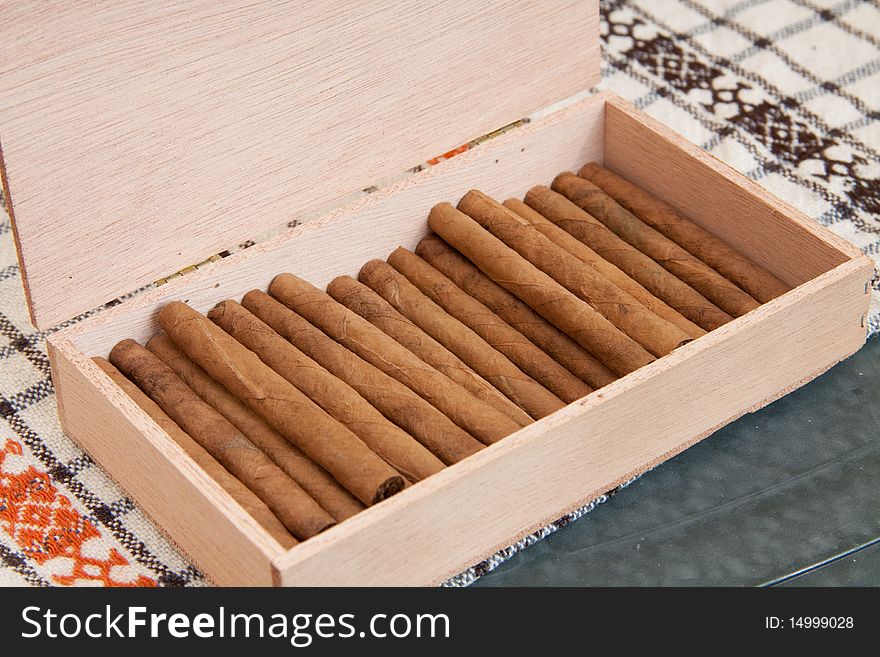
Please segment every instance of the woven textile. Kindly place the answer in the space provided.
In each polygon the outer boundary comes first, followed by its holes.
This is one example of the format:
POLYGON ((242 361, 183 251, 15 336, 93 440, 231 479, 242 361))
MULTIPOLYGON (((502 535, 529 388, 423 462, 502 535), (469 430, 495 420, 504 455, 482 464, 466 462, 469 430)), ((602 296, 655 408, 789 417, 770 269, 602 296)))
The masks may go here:
MULTIPOLYGON (((626 0, 602 3, 603 87, 612 89, 850 241, 880 262, 880 7, 877 1, 795 0, 626 0)), ((146 585, 195 586, 207 584, 204 578, 106 475, 59 428, 45 347, 46 333, 33 331, 27 316, 9 221, 4 215, 0 223, 0 585, 146 585)), ((449 582, 464 585, 521 549, 589 511, 592 504, 533 535, 449 582)), ((875 287, 868 323, 871 333, 880 331, 880 286, 875 287)))

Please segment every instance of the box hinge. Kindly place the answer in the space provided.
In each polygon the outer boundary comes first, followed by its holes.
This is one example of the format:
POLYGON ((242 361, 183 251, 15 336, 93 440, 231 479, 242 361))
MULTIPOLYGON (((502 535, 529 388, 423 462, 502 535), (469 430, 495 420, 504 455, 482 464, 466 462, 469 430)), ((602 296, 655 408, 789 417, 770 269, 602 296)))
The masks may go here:
POLYGON ((185 268, 166 277, 161 278, 154 282, 155 287, 163 285, 171 281, 181 277, 214 262, 221 260, 223 256, 220 254, 216 254, 203 261, 186 267, 185 268))

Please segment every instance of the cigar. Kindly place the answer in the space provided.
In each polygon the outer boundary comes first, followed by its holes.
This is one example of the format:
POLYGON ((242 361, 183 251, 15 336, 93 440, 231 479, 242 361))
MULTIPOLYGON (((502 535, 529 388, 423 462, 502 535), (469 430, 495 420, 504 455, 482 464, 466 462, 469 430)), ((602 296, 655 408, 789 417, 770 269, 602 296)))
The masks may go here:
POLYGON ((253 353, 205 317, 182 302, 176 301, 168 304, 159 312, 158 319, 166 333, 191 359, 286 438, 327 471, 344 487, 366 505, 374 504, 401 490, 405 481, 395 470, 371 450, 352 432, 320 408, 296 388, 265 364, 253 353))
POLYGON ((416 253, 455 283, 458 287, 490 309, 529 339, 572 373, 594 389, 598 389, 615 380, 616 376, 590 353, 534 311, 526 304, 487 277, 468 260, 435 235, 431 234, 421 240, 417 246, 416 253))
POLYGON ((417 255, 403 248, 398 248, 388 257, 387 262, 403 275, 420 291, 453 317, 472 330, 489 345, 505 356, 522 371, 566 403, 579 399, 592 392, 591 388, 544 352, 526 337, 477 300, 462 290, 453 282, 417 255))
POLYGON ((487 343, 471 329, 453 317, 423 294, 404 277, 386 262, 379 260, 373 260, 363 265, 358 278, 370 289, 390 304, 403 315, 455 354, 513 402, 535 419, 540 419, 564 407, 565 403, 521 371, 517 366, 487 343))
POLYGON ((654 360, 653 356, 586 303, 523 258, 467 215, 447 203, 441 203, 433 207, 429 216, 429 226, 448 243, 457 249, 494 281, 515 295, 589 351, 615 373, 622 376, 654 360))
POLYGON ((613 264, 603 258, 586 245, 518 199, 507 199, 503 205, 525 219, 537 230, 554 243, 592 268, 637 301, 649 311, 678 327, 692 338, 697 338, 705 334, 704 330, 686 318, 680 313, 652 294, 640 284, 613 264))
POLYGON ((246 436, 338 522, 350 517, 366 507, 337 483, 333 477, 282 436, 197 365, 164 333, 153 337, 147 344, 147 348, 163 361, 182 379, 184 383, 246 436))
POLYGON ((464 388, 477 398, 489 404, 509 417, 522 427, 533 422, 533 418, 483 378, 454 353, 403 315, 374 291, 350 277, 345 276, 334 279, 327 287, 327 293, 337 301, 369 322, 431 366, 464 388))
POLYGON ((674 309, 708 332, 734 319, 713 304, 691 287, 667 271, 652 259, 617 236, 600 222, 562 195, 544 186, 535 186, 524 196, 526 204, 588 246, 605 259, 612 263, 674 309))
POLYGON ((152 419, 164 430, 205 473, 215 481, 269 534, 285 549, 289 549, 298 543, 268 506, 253 492, 225 468, 198 443, 178 426, 159 406, 109 362, 101 358, 95 357, 91 359, 152 419))
POLYGON ((479 400, 453 381, 423 361, 364 319, 307 282, 290 274, 279 274, 272 282, 269 289, 270 294, 322 330, 341 344, 408 387, 484 444, 491 444, 521 428, 519 424, 491 406, 479 400))
POLYGON ((111 351, 109 361, 153 400, 165 413, 263 501, 297 539, 304 540, 335 524, 335 520, 233 425, 202 400, 159 358, 135 341, 130 339, 119 342, 111 351))
POLYGON ((691 340, 690 336, 679 328, 655 315, 600 274, 535 230, 528 221, 479 191, 473 190, 465 195, 458 204, 459 209, 469 215, 503 242, 603 315, 617 327, 655 356, 662 356, 691 340))
POLYGON ((357 391, 387 418, 407 431, 448 466, 480 450, 484 446, 442 413, 407 387, 341 345, 292 310, 262 291, 254 290, 243 296, 242 305, 258 317, 288 341, 357 391))
POLYGON ((651 258, 731 316, 738 317, 758 307, 758 302, 710 267, 648 225, 619 204, 593 183, 566 171, 555 178, 551 187, 589 213, 621 238, 651 258))
POLYGON ((764 303, 789 291, 791 287, 763 268, 756 264, 695 222, 685 217, 669 204, 622 177, 595 163, 589 163, 578 172, 580 176, 589 180, 620 204, 650 226, 688 251, 741 288, 759 302, 764 303))
POLYGON ((242 306, 234 301, 223 301, 208 312, 208 317, 233 337, 256 354, 265 363, 354 433, 371 449, 412 482, 417 482, 443 469, 445 464, 404 431, 389 421, 355 390, 307 356, 242 306))

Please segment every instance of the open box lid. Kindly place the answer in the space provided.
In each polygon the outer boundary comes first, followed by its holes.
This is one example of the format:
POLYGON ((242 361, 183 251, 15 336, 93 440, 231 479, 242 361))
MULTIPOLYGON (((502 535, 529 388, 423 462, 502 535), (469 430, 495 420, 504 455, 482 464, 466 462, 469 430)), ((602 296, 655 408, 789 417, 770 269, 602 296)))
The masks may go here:
POLYGON ((63 3, 51 7, 33 2, 11 3, 4 11, 0 49, 0 165, 32 319, 37 327, 46 328, 316 209, 594 85, 599 78, 598 2, 578 0, 509 1, 409 0, 378 4, 364 0, 331 3, 271 1, 248 7, 239 0, 180 3, 147 3, 127 0, 107 4, 63 3))

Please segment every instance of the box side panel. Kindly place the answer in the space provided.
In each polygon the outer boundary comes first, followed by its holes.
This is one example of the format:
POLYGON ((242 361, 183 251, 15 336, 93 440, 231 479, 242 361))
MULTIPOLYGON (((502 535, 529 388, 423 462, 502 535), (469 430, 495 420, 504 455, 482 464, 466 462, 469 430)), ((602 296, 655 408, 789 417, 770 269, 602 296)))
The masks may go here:
POLYGON ((286 1, 196 0, 180 4, 118 0, 112 3, 23 1, 4 4, 0 60, 0 126, 9 194, 35 322, 45 328, 285 223, 588 88, 599 79, 598 1, 594 0, 495 0, 295 2, 286 1))
POLYGON ((271 560, 284 551, 254 521, 91 361, 79 355, 69 343, 53 340, 48 344, 62 427, 106 472, 128 492, 163 531, 196 562, 197 566, 215 583, 223 585, 271 585, 271 560))
POLYGON ((65 333, 88 355, 103 355, 120 339, 130 337, 142 342, 159 330, 154 318, 156 310, 170 299, 183 299, 203 312, 222 299, 239 298, 252 288, 266 288, 274 275, 289 270, 321 287, 337 275, 354 275, 370 258, 385 257, 398 246, 412 248, 427 232, 427 215, 432 205, 445 200, 455 202, 474 186, 500 199, 515 195, 522 196, 534 183, 549 182, 560 171, 603 156, 604 94, 579 103, 548 118, 510 132, 333 213, 187 275, 78 324, 73 330, 65 333))
POLYGON ((606 166, 662 198, 790 285, 796 286, 860 254, 857 249, 790 206, 771 195, 755 183, 624 101, 612 98, 606 106, 606 166))
POLYGON ((433 584, 466 567, 577 506, 679 452, 718 427, 811 378, 858 349, 866 339, 861 319, 866 307, 865 284, 873 268, 870 259, 862 258, 845 264, 642 369, 543 420, 297 548, 276 561, 278 583, 285 585, 328 584, 433 584))

